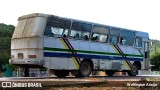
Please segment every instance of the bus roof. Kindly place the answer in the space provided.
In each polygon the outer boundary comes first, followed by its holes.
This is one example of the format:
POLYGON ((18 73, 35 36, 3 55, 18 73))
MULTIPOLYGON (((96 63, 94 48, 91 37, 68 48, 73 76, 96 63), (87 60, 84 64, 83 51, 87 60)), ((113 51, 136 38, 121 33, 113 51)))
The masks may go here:
POLYGON ((47 18, 52 16, 55 17, 63 19, 67 19, 68 20, 82 22, 82 23, 86 23, 94 25, 102 26, 106 27, 119 29, 122 30, 126 30, 136 32, 136 36, 139 36, 145 38, 149 38, 149 36, 147 32, 144 32, 130 29, 118 27, 107 25, 97 23, 91 22, 80 20, 68 18, 56 16, 56 15, 47 14, 39 13, 31 13, 33 14, 24 15, 19 17, 18 20, 19 20, 32 17, 46 17, 47 18))
POLYGON ((24 15, 19 17, 18 20, 29 18, 34 17, 46 17, 46 18, 50 16, 48 14, 36 13, 31 13, 33 14, 24 15))

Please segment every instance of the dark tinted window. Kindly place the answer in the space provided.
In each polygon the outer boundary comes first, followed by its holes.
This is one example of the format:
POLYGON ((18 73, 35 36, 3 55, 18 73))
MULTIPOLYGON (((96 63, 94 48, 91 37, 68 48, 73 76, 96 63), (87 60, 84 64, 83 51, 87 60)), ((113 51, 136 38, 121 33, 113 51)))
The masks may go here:
POLYGON ((45 36, 56 37, 62 37, 62 35, 66 37, 67 37, 68 33, 69 30, 71 25, 71 21, 64 19, 63 19, 56 17, 53 16, 49 18, 48 19, 46 27, 44 34, 45 36))
POLYGON ((73 22, 72 24, 72 28, 70 29, 75 30, 90 31, 92 27, 90 24, 89 24, 77 22, 73 22))
POLYGON ((111 44, 118 44, 120 32, 120 29, 114 28, 112 28, 110 32, 110 36, 109 41, 111 44))
POLYGON ((63 19, 56 17, 53 16, 53 17, 48 18, 47 26, 50 26, 58 28, 70 29, 71 23, 71 21, 63 19))
POLYGON ((112 28, 110 32, 111 35, 119 36, 120 32, 120 30, 115 28, 112 28))
POLYGON ((135 32, 132 31, 122 30, 121 35, 120 43, 124 45, 126 45, 133 46, 134 42, 135 32))
POLYGON ((121 35, 122 37, 126 37, 133 38, 135 37, 135 32, 122 30, 121 35))
POLYGON ((138 48, 142 48, 142 38, 140 37, 136 37, 135 43, 135 47, 138 48))

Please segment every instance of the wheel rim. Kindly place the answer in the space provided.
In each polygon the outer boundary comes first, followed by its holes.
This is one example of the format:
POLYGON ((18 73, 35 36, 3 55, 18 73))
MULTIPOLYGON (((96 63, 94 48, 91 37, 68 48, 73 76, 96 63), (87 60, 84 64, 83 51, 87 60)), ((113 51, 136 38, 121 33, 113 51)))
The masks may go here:
POLYGON ((84 63, 82 66, 81 70, 83 74, 84 75, 88 75, 90 73, 91 69, 91 67, 89 63, 84 63))
POLYGON ((133 66, 132 68, 132 72, 136 74, 137 74, 137 70, 136 66, 133 66))

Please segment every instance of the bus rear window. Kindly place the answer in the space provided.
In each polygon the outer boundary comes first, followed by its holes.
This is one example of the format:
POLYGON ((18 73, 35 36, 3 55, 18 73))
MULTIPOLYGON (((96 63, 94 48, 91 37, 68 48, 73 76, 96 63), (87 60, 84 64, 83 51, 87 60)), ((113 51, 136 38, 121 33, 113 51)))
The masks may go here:
POLYGON ((15 30, 12 38, 17 38, 26 37, 41 36, 42 36, 44 31, 46 22, 46 18, 42 17, 31 17, 27 18, 21 19, 18 21, 18 23, 15 30))
POLYGON ((24 20, 19 20, 14 32, 12 38, 22 37, 23 33, 23 32, 25 25, 27 19, 22 19, 24 20))

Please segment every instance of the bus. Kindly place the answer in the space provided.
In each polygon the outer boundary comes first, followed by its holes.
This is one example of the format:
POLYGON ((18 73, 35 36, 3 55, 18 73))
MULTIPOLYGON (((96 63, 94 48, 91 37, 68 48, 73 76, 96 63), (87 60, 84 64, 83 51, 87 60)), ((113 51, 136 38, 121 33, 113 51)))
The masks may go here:
POLYGON ((25 15, 18 18, 18 23, 14 31, 11 41, 11 58, 9 61, 9 63, 17 66, 24 69, 24 75, 28 77, 28 68, 46 68, 54 73, 58 77, 66 77, 70 72, 77 77, 88 77, 94 71, 103 71, 109 76, 113 76, 117 72, 127 72, 129 76, 136 76, 139 70, 150 70, 150 59, 149 52, 150 54, 149 44, 150 40, 149 37, 149 33, 135 30, 131 30, 112 26, 95 23, 79 20, 61 17, 53 15, 38 13, 31 14, 25 15))

